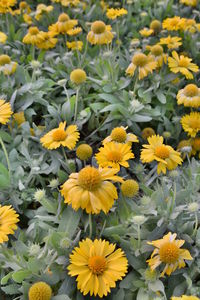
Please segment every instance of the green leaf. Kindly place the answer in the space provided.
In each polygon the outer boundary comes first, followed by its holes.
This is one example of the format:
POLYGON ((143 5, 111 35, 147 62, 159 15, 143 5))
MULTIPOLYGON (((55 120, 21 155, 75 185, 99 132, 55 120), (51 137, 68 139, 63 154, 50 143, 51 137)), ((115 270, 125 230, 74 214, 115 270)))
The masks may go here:
POLYGON ((82 211, 81 210, 77 211, 77 212, 73 210, 70 206, 67 206, 65 210, 63 211, 61 221, 60 219, 60 224, 58 230, 58 231, 62 231, 68 233, 68 237, 71 238, 72 238, 79 224, 80 219, 82 214, 82 211), (73 227, 72 225, 73 223, 73 227))
POLYGON ((166 102, 166 98, 164 94, 160 91, 158 91, 157 90, 156 95, 159 101, 163 104, 167 103, 166 102))
POLYGON ((10 185, 9 173, 7 169, 4 165, 0 163, 0 188, 4 189, 9 187, 10 185))
POLYGON ((3 141, 10 143, 12 140, 12 139, 11 135, 6 132, 2 130, 0 130, 0 137, 1 137, 3 141))
POLYGON ((9 273, 1 279, 1 283, 2 285, 7 284, 8 280, 13 276, 11 275, 15 272, 11 272, 9 273))
POLYGON ((149 282, 148 286, 149 286, 150 289, 154 292, 160 291, 161 292, 164 294, 165 294, 164 287, 163 283, 159 280, 154 281, 156 282, 149 282))
POLYGON ((7 294, 11 295, 15 295, 21 293, 17 290, 20 288, 20 285, 14 284, 10 284, 12 285, 8 285, 4 287, 1 287, 2 290, 7 294))
POLYGON ((27 277, 31 274, 31 271, 30 270, 26 270, 25 269, 17 271, 12 274, 12 277, 15 282, 20 283, 27 277))

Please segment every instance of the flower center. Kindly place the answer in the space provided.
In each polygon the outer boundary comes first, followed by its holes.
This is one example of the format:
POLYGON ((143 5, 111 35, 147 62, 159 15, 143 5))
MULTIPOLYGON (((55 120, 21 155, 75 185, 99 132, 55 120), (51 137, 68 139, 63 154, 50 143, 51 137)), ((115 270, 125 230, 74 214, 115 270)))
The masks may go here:
POLYGON ((66 14, 64 13, 60 15, 58 19, 59 22, 63 23, 67 21, 69 21, 69 16, 66 14))
POLYGON ((89 258, 88 266, 90 270, 91 270, 93 274, 98 275, 100 275, 105 271, 106 267, 106 259, 104 257, 100 256, 94 256, 89 258))
POLYGON ((107 158, 108 160, 116 163, 122 160, 122 154, 120 152, 116 151, 112 151, 107 154, 107 158))
POLYGON ((188 124, 191 128, 195 129, 200 128, 200 119, 190 119, 189 122, 189 124, 188 124))
POLYGON ((113 141, 121 143, 124 143, 126 140, 127 135, 125 129, 124 129, 120 127, 116 127, 118 128, 114 128, 111 133, 111 137, 113 141))
POLYGON ((198 95, 198 90, 199 92, 198 87, 194 84, 188 84, 184 89, 184 94, 188 97, 193 97, 198 95))
POLYGON ((195 150, 200 151, 200 138, 196 138, 194 139, 192 144, 195 150))
POLYGON ((84 189, 90 191, 96 190, 99 186, 101 182, 101 176, 98 170, 98 169, 95 168, 90 166, 87 166, 80 171, 78 175, 78 184, 84 189))
POLYGON ((141 67, 147 64, 148 59, 146 55, 142 53, 137 53, 139 54, 135 54, 132 59, 133 64, 139 67, 141 67))
POLYGON ((155 56, 159 56, 163 53, 163 49, 160 45, 156 45, 151 48, 151 53, 155 56))
POLYGON ((182 57, 181 59, 180 57, 179 65, 180 67, 184 67, 187 68, 188 66, 188 62, 189 64, 188 58, 184 57, 182 57))
POLYGON ((67 133, 62 129, 58 129, 54 131, 52 135, 54 141, 61 141, 65 140, 65 139, 67 135, 67 133))
POLYGON ((171 242, 167 242, 161 246, 159 251, 160 259, 163 262, 167 264, 172 264, 178 261, 179 257, 179 249, 177 245, 175 243, 171 242))
POLYGON ((0 65, 2 66, 6 64, 9 64, 11 61, 10 57, 6 55, 0 55, 0 65))
POLYGON ((104 22, 100 21, 96 21, 92 23, 91 30, 96 34, 100 34, 105 32, 106 28, 106 26, 104 22))
POLYGON ((39 29, 36 27, 33 27, 29 28, 29 33, 32 35, 37 35, 39 33, 39 29))
POLYGON ((167 147, 168 146, 162 145, 160 146, 158 146, 155 150, 155 155, 162 159, 165 159, 169 157, 169 151, 167 147))

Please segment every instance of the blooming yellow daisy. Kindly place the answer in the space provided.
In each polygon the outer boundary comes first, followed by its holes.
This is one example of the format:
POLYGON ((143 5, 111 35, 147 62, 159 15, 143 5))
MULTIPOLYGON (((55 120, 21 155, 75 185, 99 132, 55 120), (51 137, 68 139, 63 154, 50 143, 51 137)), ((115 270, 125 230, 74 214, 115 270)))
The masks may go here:
POLYGON ((122 8, 121 9, 117 8, 116 9, 112 8, 108 8, 106 13, 106 17, 107 15, 108 19, 112 19, 113 20, 119 17, 127 14, 128 12, 126 9, 122 8))
POLYGON ((16 211, 12 208, 11 204, 10 206, 1 206, 0 204, 0 221, 1 219, 0 226, 0 243, 2 243, 8 241, 8 235, 10 234, 14 234, 14 230, 18 229, 17 228, 16 222, 17 224, 19 221, 18 217, 20 216, 16 213, 16 211))
POLYGON ((193 63, 190 62, 193 60, 183 55, 180 55, 180 58, 176 51, 173 51, 172 54, 173 57, 169 57, 168 60, 168 65, 170 69, 171 72, 176 73, 181 73, 188 79, 193 79, 194 76, 193 75, 190 71, 197 73, 199 69, 197 65, 193 63))
POLYGON ((138 71, 139 75, 139 79, 143 79, 145 77, 150 73, 157 68, 157 63, 152 55, 148 55, 148 56, 142 53, 137 53, 132 57, 132 61, 131 63, 128 67, 126 71, 126 74, 133 76, 136 70, 138 71))
POLYGON ((184 104, 183 105, 186 107, 196 107, 194 108, 200 107, 200 88, 199 88, 194 84, 187 84, 184 89, 179 90, 178 94, 177 95, 177 101, 178 105, 184 104))
POLYGON ((36 46, 40 49, 44 49, 46 50, 51 49, 55 47, 58 41, 58 39, 54 37, 51 36, 51 32, 43 32, 42 37, 43 35, 43 40, 40 42, 36 43, 36 46))
POLYGON ((70 174, 69 178, 61 187, 61 193, 65 198, 64 202, 72 205, 73 210, 77 210, 80 208, 85 209, 87 213, 98 214, 101 210, 107 213, 114 204, 114 200, 118 199, 117 188, 109 181, 119 182, 123 182, 122 178, 116 175, 118 169, 107 168, 99 169, 91 166, 87 166, 78 173, 74 173, 70 174))
POLYGON ((106 25, 103 21, 94 21, 91 26, 91 30, 88 34, 87 36, 87 40, 93 45, 98 44, 98 45, 107 44, 111 43, 114 36, 112 32, 111 31, 112 29, 110 25, 106 25))
POLYGON ((183 295, 180 297, 171 297, 171 300, 200 300, 200 298, 199 298, 195 296, 191 296, 183 295))
POLYGON ((192 112, 189 114, 184 115, 181 119, 181 124, 183 128, 184 131, 188 133, 191 137, 196 137, 196 135, 200 130, 200 112, 192 112))
POLYGON ((161 46, 157 44, 158 45, 150 46, 146 46, 146 49, 150 50, 151 55, 152 55, 157 63, 157 67, 159 68, 162 67, 163 63, 167 64, 167 55, 163 53, 163 49, 162 46, 161 46))
POLYGON ((74 19, 70 19, 68 15, 64 13, 61 13, 59 17, 57 22, 56 23, 49 26, 49 31, 51 31, 54 35, 65 34, 70 30, 75 27, 78 23, 78 21, 74 19))
POLYGON ((12 111, 10 103, 6 103, 5 100, 1 99, 0 100, 0 124, 6 124, 9 120, 13 112, 12 111))
POLYGON ((73 50, 73 51, 76 50, 81 51, 83 47, 83 42, 81 41, 76 41, 68 42, 67 40, 66 44, 67 48, 73 50))
POLYGON ((121 165, 122 166, 128 169, 129 165, 128 160, 134 158, 134 155, 131 150, 131 145, 129 144, 125 144, 113 142, 109 142, 104 145, 104 147, 99 147, 99 152, 95 155, 97 162, 100 167, 110 167, 115 168, 119 170, 121 165))
POLYGON ((12 10, 11 9, 11 8, 16 5, 17 1, 15 0, 1 0, 0 3, 0 13, 6 13, 12 10))
POLYGON ((128 262, 123 251, 120 248, 115 251, 116 245, 112 244, 105 240, 97 239, 93 241, 87 238, 79 243, 79 247, 75 248, 70 256, 70 264, 68 267, 69 275, 73 276, 77 276, 77 288, 86 296, 89 292, 91 297, 92 295, 97 296, 97 295, 101 298, 111 292, 110 289, 116 287, 116 281, 121 280, 126 275, 128 266, 128 262))
POLYGON ((142 149, 141 154, 141 161, 144 163, 149 163, 155 160, 158 162, 157 171, 159 175, 162 171, 165 175, 166 173, 166 169, 171 170, 175 169, 178 165, 182 163, 182 159, 179 152, 176 151, 170 146, 163 144, 163 137, 158 135, 153 135, 147 139, 149 144, 148 144, 142 146, 146 149, 142 149))
POLYGON ((197 29, 196 26, 196 21, 193 19, 186 19, 184 18, 182 19, 183 21, 181 25, 181 29, 185 31, 189 31, 191 33, 195 33, 197 29))
POLYGON ((67 34, 71 36, 73 36, 79 34, 81 31, 82 33, 82 28, 80 27, 75 27, 67 31, 67 34))
POLYGON ((39 30, 36 26, 35 26, 28 28, 28 33, 24 36, 23 41, 23 43, 28 44, 34 45, 38 45, 39 43, 43 42, 45 38, 44 37, 44 32, 40 31, 39 30))
POLYGON ((163 45, 167 45, 168 49, 175 49, 179 48, 180 45, 181 47, 182 43, 182 39, 181 37, 173 36, 173 37, 169 35, 167 36, 169 37, 161 38, 159 44, 163 45))
POLYGON ((189 251, 185 249, 180 249, 182 245, 183 245, 185 241, 183 240, 175 240, 177 235, 176 233, 173 234, 170 232, 161 239, 150 242, 147 243, 150 245, 154 245, 152 246, 156 247, 153 252, 150 259, 148 260, 147 261, 151 269, 151 270, 155 270, 159 265, 163 263, 165 265, 164 269, 161 274, 161 277, 164 277, 164 274, 170 275, 173 272, 178 268, 182 268, 186 265, 184 260, 190 260, 194 259, 191 256, 189 251))
POLYGON ((199 137, 195 137, 197 138, 192 139, 191 143, 192 149, 192 155, 196 155, 198 152, 199 159, 200 157, 200 139, 199 137))
POLYGON ((142 132, 142 138, 146 140, 148 139, 146 138, 153 136, 151 135, 155 135, 155 133, 154 129, 150 127, 147 127, 143 129, 142 132))
POLYGON ((197 0, 180 0, 180 3, 184 4, 188 6, 193 6, 193 7, 197 6, 197 0))
POLYGON ((138 143, 139 141, 136 135, 135 135, 131 133, 127 133, 126 130, 128 128, 126 128, 122 126, 120 127, 115 127, 112 131, 110 135, 103 140, 103 145, 109 142, 113 141, 119 143, 131 143, 136 142, 138 143))
POLYGON ((155 32, 151 29, 145 27, 145 28, 142 29, 138 32, 144 37, 148 37, 154 33, 155 32))
POLYGON ((177 31, 183 28, 181 27, 183 22, 184 22, 183 19, 182 20, 179 16, 175 16, 172 18, 168 18, 163 21, 163 28, 168 30, 171 31, 177 31))
POLYGON ((0 43, 4 44, 5 43, 7 39, 7 35, 4 33, 0 31, 0 43))
POLYGON ((52 296, 52 290, 50 286, 44 282, 38 282, 36 283, 35 283, 30 287, 28 295, 29 296, 29 300, 50 300, 52 296))
POLYGON ((66 147, 71 150, 75 148, 76 143, 78 140, 80 136, 78 129, 76 125, 72 125, 68 126, 65 130, 66 124, 66 122, 61 122, 58 128, 52 130, 45 135, 40 139, 40 141, 45 148, 50 149, 48 150, 56 149, 61 146, 66 147))
POLYGON ((18 64, 15 62, 11 61, 11 58, 7 55, 2 54, 1 56, 0 54, 0 72, 3 72, 4 75, 10 75, 14 73, 15 73, 18 64))

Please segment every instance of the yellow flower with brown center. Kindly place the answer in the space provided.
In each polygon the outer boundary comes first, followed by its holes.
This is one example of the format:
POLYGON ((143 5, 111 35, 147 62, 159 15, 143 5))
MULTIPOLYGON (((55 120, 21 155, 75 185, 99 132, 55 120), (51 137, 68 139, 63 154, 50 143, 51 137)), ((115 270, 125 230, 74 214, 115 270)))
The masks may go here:
POLYGON ((112 29, 110 25, 106 25, 104 22, 99 20, 92 23, 91 27, 91 31, 89 32, 87 36, 87 40, 93 45, 98 45, 107 44, 111 43, 114 36, 112 32, 111 31, 112 29))
POLYGON ((91 146, 87 144, 82 144, 78 146, 76 150, 76 155, 79 159, 84 160, 88 160, 92 155, 93 151, 91 146))
POLYGON ((121 9, 117 8, 116 9, 112 8, 108 8, 106 13, 106 17, 107 15, 108 19, 112 19, 113 20, 119 17, 127 14, 128 12, 126 9, 122 8, 121 9))
POLYGON ((177 101, 178 105, 184 104, 183 105, 186 107, 192 107, 196 108, 200 107, 200 88, 199 88, 194 84, 189 84, 185 86, 185 88, 180 90, 177 95, 177 101))
POLYGON ((116 281, 121 280, 126 275, 128 266, 128 261, 126 258, 124 252, 120 248, 116 250, 116 245, 112 244, 105 240, 97 239, 93 241, 87 238, 79 243, 79 247, 75 248, 70 256, 70 264, 68 267, 70 277, 71 276, 77 276, 77 288, 82 292, 84 296, 90 293, 90 297, 98 295, 101 298, 111 292, 110 288, 116 288, 116 281))
POLYGON ((154 31, 155 34, 159 33, 161 31, 162 27, 162 23, 158 20, 153 20, 150 24, 150 29, 154 31))
POLYGON ((114 204, 114 200, 118 199, 117 189, 111 181, 118 182, 123 182, 122 178, 115 174, 119 171, 116 169, 107 168, 99 169, 91 166, 87 166, 78 173, 74 173, 70 174, 69 178, 61 187, 61 193, 64 197, 64 202, 72 205, 73 210, 77 210, 80 208, 85 209, 87 213, 98 214, 102 211, 106 214, 114 204))
POLYGON ((197 0, 180 0, 180 3, 185 4, 185 5, 194 7, 197 6, 197 0))
POLYGON ((167 64, 167 55, 163 53, 163 49, 162 46, 161 46, 157 44, 158 45, 150 46, 146 46, 147 49, 150 50, 151 55, 154 57, 155 61, 157 61, 157 67, 162 67, 163 63, 167 64))
POLYGON ((87 76, 84 70, 82 69, 77 69, 73 70, 70 74, 70 78, 71 82, 77 85, 79 85, 85 82, 87 77, 87 76))
POLYGON ((83 42, 81 41, 76 41, 68 42, 67 40, 66 44, 68 49, 70 49, 74 51, 75 50, 81 51, 83 47, 83 42))
POLYGON ((55 149, 56 149, 61 146, 66 147, 71 150, 74 149, 76 144, 78 140, 80 135, 79 133, 76 125, 72 125, 68 126, 65 130, 66 124, 66 122, 61 122, 58 128, 52 130, 45 135, 40 139, 40 141, 44 147, 50 150, 55 149))
POLYGON ((197 65, 193 63, 190 62, 193 60, 183 55, 180 55, 180 57, 176 51, 173 51, 172 53, 172 57, 169 57, 168 60, 168 65, 170 69, 171 72, 176 73, 181 73, 188 79, 193 79, 194 76, 193 75, 190 71, 197 73, 199 69, 197 65))
POLYGON ((8 241, 8 235, 10 234, 14 234, 14 230, 18 229, 17 228, 16 222, 17 224, 19 221, 18 217, 20 216, 16 213, 16 211, 12 208, 11 204, 10 206, 1 206, 0 204, 0 244, 8 241))
POLYGON ((178 16, 174 16, 173 18, 168 18, 163 21, 163 29, 166 29, 170 31, 177 31, 181 29, 182 29, 182 25, 184 22, 184 20, 178 16))
POLYGON ((182 39, 181 37, 173 36, 173 37, 169 35, 167 35, 169 36, 165 38, 161 38, 159 44, 163 45, 167 45, 168 49, 175 49, 182 45, 182 39))
POLYGON ((150 127, 147 127, 143 129, 142 132, 142 138, 146 140, 148 139, 146 138, 153 136, 151 135, 155 135, 155 133, 154 129, 150 127))
POLYGON ((0 43, 4 44, 5 43, 7 39, 7 35, 4 33, 0 31, 0 43))
POLYGON ((1 55, 0 56, 0 72, 3 72, 4 75, 10 75, 14 73, 15 73, 18 64, 15 62, 11 61, 11 58, 7 55, 3 55, 5 54, 1 55))
POLYGON ((139 79, 143 79, 145 77, 150 73, 157 68, 157 63, 152 55, 148 55, 148 56, 142 53, 137 53, 132 57, 132 61, 131 63, 128 67, 126 71, 126 74, 133 76, 136 70, 137 72, 138 70, 139 78, 139 79))
POLYGON ((145 28, 142 29, 138 32, 142 35, 140 36, 147 37, 148 37, 154 33, 155 32, 151 29, 145 27, 145 28))
POLYGON ((95 157, 99 166, 104 168, 105 167, 110 167, 115 168, 119 170, 121 165, 122 166, 128 169, 129 165, 128 160, 134 158, 134 155, 131 150, 131 146, 132 145, 113 142, 109 142, 104 145, 104 147, 99 147, 99 151, 95 156, 95 157))
POLYGON ((189 114, 184 115, 181 119, 181 124, 183 128, 184 131, 188 133, 191 137, 196 137, 196 135, 200 130, 200 112, 192 112, 189 114))
POLYGON ((36 45, 44 41, 44 32, 40 31, 39 30, 36 26, 35 26, 28 28, 28 33, 24 36, 23 41, 23 43, 27 44, 36 45))
POLYGON ((29 296, 29 300, 50 300, 52 296, 52 290, 50 286, 44 282, 37 282, 30 287, 28 295, 29 296))
POLYGON ((4 124, 8 123, 9 120, 13 112, 12 111, 10 103, 6 103, 5 100, 1 99, 0 100, 0 124, 4 124))
POLYGON ((49 26, 49 31, 53 32, 54 35, 65 34, 67 34, 67 32, 75 27, 78 23, 78 21, 74 19, 70 19, 68 15, 64 13, 61 13, 59 17, 57 22, 56 23, 49 26))
POLYGON ((151 269, 154 270, 161 264, 165 264, 164 270, 162 272, 160 277, 164 277, 165 273, 170 276, 172 272, 173 272, 178 268, 182 268, 186 265, 184 260, 191 260, 193 259, 190 254, 188 250, 184 249, 180 249, 182 245, 183 245, 185 241, 183 240, 176 240, 177 233, 176 235, 170 232, 161 239, 150 242, 147 243, 150 245, 154 245, 152 246, 156 247, 153 252, 150 259, 148 260, 147 261, 151 269))
POLYGON ((139 185, 138 185, 137 181, 136 181, 132 179, 129 179, 125 181, 121 184, 121 190, 123 195, 129 198, 131 198, 138 194, 139 189, 139 185))
POLYGON ((176 151, 170 146, 163 144, 163 137, 158 135, 153 135, 147 139, 149 144, 143 145, 143 148, 141 152, 141 161, 144 163, 149 163, 155 160, 158 162, 157 171, 159 175, 162 171, 165 175, 166 173, 166 169, 171 170, 175 169, 178 165, 182 163, 182 159, 179 152, 176 151))
POLYGON ((171 297, 171 300, 200 300, 200 298, 199 298, 195 296, 191 296, 183 295, 180 297, 171 297))
POLYGON ((110 135, 103 140, 103 145, 109 142, 114 141, 112 142, 123 143, 131 143, 136 142, 138 143, 139 141, 136 135, 135 135, 131 133, 127 133, 125 127, 121 126, 122 127, 117 127, 113 129, 110 135))

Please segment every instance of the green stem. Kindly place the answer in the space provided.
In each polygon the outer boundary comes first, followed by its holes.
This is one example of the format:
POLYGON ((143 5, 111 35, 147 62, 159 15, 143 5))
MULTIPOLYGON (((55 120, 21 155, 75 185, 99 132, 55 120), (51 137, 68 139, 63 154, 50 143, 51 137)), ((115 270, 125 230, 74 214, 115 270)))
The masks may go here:
POLYGON ((138 224, 137 232, 138 234, 138 248, 140 248, 141 244, 141 238, 140 229, 140 225, 138 224))
POLYGON ((195 213, 195 226, 193 231, 192 236, 195 236, 198 228, 198 217, 196 211, 195 213))
POLYGON ((7 151, 3 141, 0 135, 0 143, 4 152, 6 158, 9 174, 9 178, 11 178, 11 172, 10 163, 7 151))
POLYGON ((65 151, 64 147, 62 147, 62 152, 64 156, 66 165, 67 167, 68 173, 70 173, 70 167, 69 166, 67 157, 65 151))
POLYGON ((89 214, 89 238, 93 237, 92 236, 92 230, 93 232, 92 227, 92 216, 93 215, 89 214))
POLYGON ((99 237, 100 239, 102 235, 106 225, 106 218, 103 224, 103 226, 100 232, 99 237))
POLYGON ((170 213, 171 215, 174 209, 175 202, 176 198, 176 183, 174 180, 174 188, 172 202, 170 210, 170 213))
POLYGON ((77 119, 78 108, 78 104, 79 92, 80 87, 78 87, 76 93, 75 107, 74 122, 75 123, 77 119))

